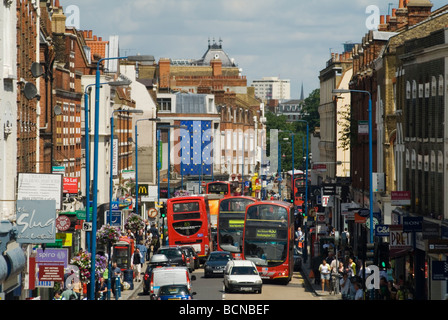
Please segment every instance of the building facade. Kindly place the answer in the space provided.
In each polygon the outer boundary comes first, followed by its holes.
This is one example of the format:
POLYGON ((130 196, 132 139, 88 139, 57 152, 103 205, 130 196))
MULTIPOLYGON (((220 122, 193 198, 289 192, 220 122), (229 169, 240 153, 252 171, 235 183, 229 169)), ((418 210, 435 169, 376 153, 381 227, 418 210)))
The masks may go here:
POLYGON ((255 88, 255 96, 259 99, 265 103, 270 100, 287 100, 291 99, 290 88, 290 79, 280 79, 277 77, 264 77, 258 80, 254 80, 251 85, 255 88))

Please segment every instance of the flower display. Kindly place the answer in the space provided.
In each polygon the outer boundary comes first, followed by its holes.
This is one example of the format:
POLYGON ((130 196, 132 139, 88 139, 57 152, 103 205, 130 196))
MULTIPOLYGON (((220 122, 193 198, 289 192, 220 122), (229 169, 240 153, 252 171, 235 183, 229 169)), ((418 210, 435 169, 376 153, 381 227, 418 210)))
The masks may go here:
POLYGON ((174 197, 190 196, 190 193, 188 191, 184 190, 177 190, 176 192, 175 190, 174 197))
POLYGON ((100 230, 97 231, 97 241, 102 244, 108 244, 112 245, 119 241, 119 239, 122 235, 122 233, 119 227, 116 227, 108 225, 103 225, 100 230))
POLYGON ((131 214, 127 219, 124 227, 125 227, 126 230, 130 230, 134 233, 138 233, 137 232, 145 227, 145 223, 142 217, 138 215, 134 214, 131 214))
MULTIPOLYGON (((81 282, 86 283, 90 283, 91 271, 91 253, 87 252, 83 252, 76 256, 71 259, 70 264, 76 266, 79 270, 79 274, 81 282)), ((95 266, 95 277, 97 278, 101 277, 103 273, 107 267, 107 258, 104 256, 96 255, 95 266)))

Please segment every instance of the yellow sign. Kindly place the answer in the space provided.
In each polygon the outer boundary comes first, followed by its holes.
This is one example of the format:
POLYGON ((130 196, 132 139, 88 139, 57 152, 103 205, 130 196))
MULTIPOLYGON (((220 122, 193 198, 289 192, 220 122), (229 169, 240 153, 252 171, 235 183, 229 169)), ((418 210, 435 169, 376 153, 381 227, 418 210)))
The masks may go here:
POLYGON ((62 240, 62 246, 65 247, 71 247, 72 245, 72 233, 57 233, 56 235, 56 239, 62 240))
POLYGON ((256 233, 256 237, 258 238, 262 238, 269 239, 276 238, 277 236, 277 230, 275 229, 257 229, 256 233))
POLYGON ((229 220, 229 227, 232 228, 243 228, 244 226, 244 220, 229 220))

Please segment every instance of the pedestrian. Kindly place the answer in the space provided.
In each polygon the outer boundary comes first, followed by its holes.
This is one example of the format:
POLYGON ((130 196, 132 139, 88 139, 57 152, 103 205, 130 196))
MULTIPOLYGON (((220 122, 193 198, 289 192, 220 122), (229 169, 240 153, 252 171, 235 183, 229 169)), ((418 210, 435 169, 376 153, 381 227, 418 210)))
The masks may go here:
MULTIPOLYGON (((121 269, 117 266, 117 262, 113 262, 112 269, 112 276, 110 280, 111 282, 111 288, 113 293, 115 297, 117 296, 116 287, 117 277, 119 277, 121 278, 121 269)), ((120 286, 121 279, 120 280, 119 284, 120 286)))
POLYGON ((350 257, 348 261, 347 268, 347 270, 349 278, 352 278, 356 276, 357 275, 356 270, 356 265, 352 258, 350 257))
POLYGON ((331 274, 330 273, 331 280, 331 284, 330 295, 332 291, 335 295, 339 294, 340 291, 339 286, 340 276, 341 278, 339 271, 339 263, 338 259, 333 259, 330 264, 330 268, 331 274))
POLYGON ((363 291, 361 285, 358 281, 355 281, 354 283, 355 295, 354 300, 363 300, 363 291))
POLYGON ((142 264, 146 262, 148 260, 147 257, 147 248, 145 244, 143 239, 139 241, 139 242, 136 246, 140 251, 141 254, 143 258, 142 260, 142 264))
POLYGON ((295 243, 297 248, 299 249, 299 244, 303 239, 302 240, 303 234, 301 228, 302 227, 298 227, 296 232, 295 233, 295 243))
POLYGON ((391 293, 390 293, 388 284, 387 279, 386 277, 381 277, 380 280, 380 284, 379 295, 381 300, 391 300, 391 293))
POLYGON ((53 300, 62 300, 62 292, 59 288, 58 290, 56 290, 54 295, 53 300))
POLYGON ((104 278, 100 278, 100 283, 98 289, 98 300, 106 300, 107 296, 107 291, 108 289, 107 284, 104 278))
POLYGON ((72 284, 68 286, 67 286, 66 290, 63 291, 61 295, 63 301, 64 300, 79 300, 79 298, 75 291, 73 291, 73 283, 74 281, 72 279, 72 284))
POLYGON ((155 224, 152 224, 151 228, 150 229, 150 233, 152 234, 151 241, 151 245, 153 253, 153 254, 157 251, 159 244, 159 233, 158 229, 155 224))
POLYGON ((321 280, 322 292, 326 291, 325 290, 325 283, 329 289, 330 271, 330 267, 326 260, 324 259, 323 258, 322 263, 319 267, 319 271, 321 276, 321 280))
POLYGON ((354 299, 352 297, 354 290, 354 289, 353 285, 348 276, 348 272, 344 272, 341 279, 340 278, 340 283, 342 298, 344 300, 350 300, 354 299))
POLYGON ((135 279, 135 281, 141 282, 141 273, 143 261, 143 257, 138 247, 137 247, 131 257, 131 268, 133 269, 136 276, 135 279))

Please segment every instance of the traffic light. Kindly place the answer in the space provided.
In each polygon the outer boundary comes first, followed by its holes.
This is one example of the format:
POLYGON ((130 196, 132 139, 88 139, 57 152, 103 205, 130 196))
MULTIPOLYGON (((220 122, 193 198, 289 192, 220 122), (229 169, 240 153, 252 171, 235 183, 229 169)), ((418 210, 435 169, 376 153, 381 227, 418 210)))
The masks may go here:
POLYGON ((389 243, 380 243, 378 247, 378 259, 379 267, 382 268, 387 268, 389 261, 389 243))
POLYGON ((160 208, 160 214, 162 219, 163 219, 166 217, 167 209, 166 211, 167 207, 166 209, 166 203, 162 203, 162 206, 160 208))
POLYGON ((377 251, 377 247, 376 243, 367 243, 365 246, 365 253, 364 251, 365 257, 365 261, 366 265, 370 265, 375 264, 375 257, 377 256, 376 251, 377 251))

